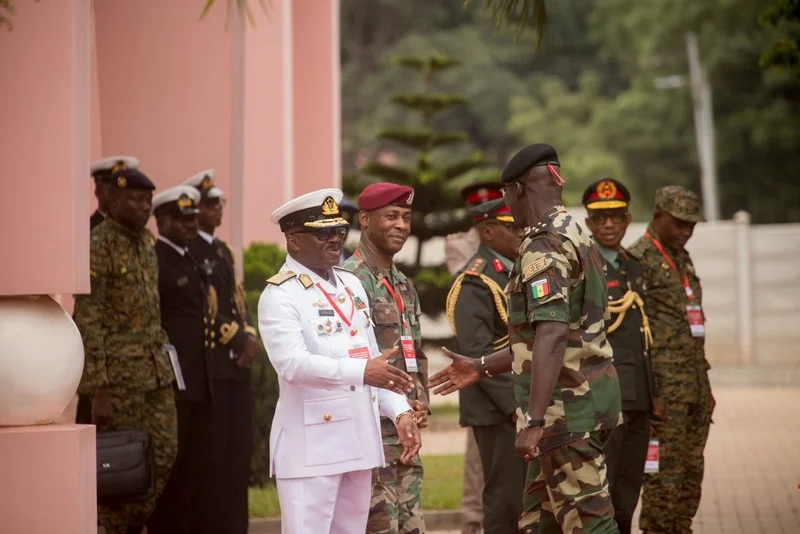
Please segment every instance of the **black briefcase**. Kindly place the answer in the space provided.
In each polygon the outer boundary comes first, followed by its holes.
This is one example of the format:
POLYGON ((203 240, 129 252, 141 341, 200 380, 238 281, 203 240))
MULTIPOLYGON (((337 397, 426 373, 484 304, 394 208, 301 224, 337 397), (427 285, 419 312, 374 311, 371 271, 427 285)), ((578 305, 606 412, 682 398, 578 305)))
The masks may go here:
POLYGON ((120 431, 99 432, 96 437, 97 451, 97 494, 98 504, 107 505, 146 501, 155 494, 155 459, 152 441, 148 432, 139 430, 124 430, 120 431))

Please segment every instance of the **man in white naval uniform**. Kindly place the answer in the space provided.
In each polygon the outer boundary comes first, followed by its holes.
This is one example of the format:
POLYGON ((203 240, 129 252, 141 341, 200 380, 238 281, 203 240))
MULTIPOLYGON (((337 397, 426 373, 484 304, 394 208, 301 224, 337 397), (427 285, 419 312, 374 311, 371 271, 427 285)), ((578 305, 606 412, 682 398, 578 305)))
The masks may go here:
POLYGON ((283 534, 356 534, 365 532, 371 493, 371 469, 384 465, 379 416, 394 419, 403 445, 402 461, 408 462, 420 451, 420 433, 404 392, 414 387, 411 376, 385 362, 397 349, 380 354, 372 328, 366 293, 355 275, 336 266, 350 227, 337 208, 343 192, 336 189, 326 189, 302 195, 278 208, 271 217, 285 235, 288 255, 280 272, 269 279, 258 305, 259 330, 271 361, 279 377, 280 395, 270 435, 270 474, 276 477, 282 516, 283 534))

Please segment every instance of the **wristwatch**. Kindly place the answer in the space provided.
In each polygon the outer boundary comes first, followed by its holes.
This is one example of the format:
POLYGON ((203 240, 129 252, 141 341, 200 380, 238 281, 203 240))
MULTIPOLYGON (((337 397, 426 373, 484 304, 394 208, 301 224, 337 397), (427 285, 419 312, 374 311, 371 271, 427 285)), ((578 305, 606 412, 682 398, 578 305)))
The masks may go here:
POLYGON ((523 417, 523 421, 526 428, 535 427, 544 427, 544 419, 532 419, 529 414, 526 413, 523 417))

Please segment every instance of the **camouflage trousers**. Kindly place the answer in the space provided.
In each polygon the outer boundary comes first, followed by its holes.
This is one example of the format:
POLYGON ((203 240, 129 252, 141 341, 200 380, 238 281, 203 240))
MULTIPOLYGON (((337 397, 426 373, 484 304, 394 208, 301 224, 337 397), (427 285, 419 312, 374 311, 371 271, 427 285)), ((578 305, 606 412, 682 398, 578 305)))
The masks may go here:
POLYGON ((394 424, 390 420, 382 418, 383 447, 387 465, 373 470, 372 491, 368 521, 366 530, 366 534, 425 534, 425 527, 421 504, 421 491, 423 479, 423 469, 420 457, 415 457, 412 465, 405 465, 399 461, 402 449, 394 424))
POLYGON ((519 522, 520 534, 549 534, 554 533, 575 534, 619 534, 614 518, 614 512, 608 485, 603 447, 611 432, 607 430, 585 433, 582 438, 556 447, 540 454, 538 458, 529 463, 523 494, 523 511, 519 522))
POLYGON ((657 534, 682 534, 691 533, 692 520, 699 506, 704 468, 704 450, 709 431, 710 417, 706 403, 694 404, 678 402, 670 402, 667 407, 668 411, 667 421, 656 428, 654 435, 659 441, 659 473, 645 475, 643 487, 640 527, 644 533, 657 534))
POLYGON ((156 499, 165 486, 177 454, 177 418, 175 404, 175 395, 172 387, 168 386, 153 391, 143 392, 133 392, 111 387, 112 421, 110 425, 96 428, 98 432, 113 430, 145 430, 149 432, 155 449, 156 483, 156 495, 146 502, 116 505, 112 507, 98 506, 99 521, 107 534, 125 534, 128 526, 143 526, 154 509, 156 499))

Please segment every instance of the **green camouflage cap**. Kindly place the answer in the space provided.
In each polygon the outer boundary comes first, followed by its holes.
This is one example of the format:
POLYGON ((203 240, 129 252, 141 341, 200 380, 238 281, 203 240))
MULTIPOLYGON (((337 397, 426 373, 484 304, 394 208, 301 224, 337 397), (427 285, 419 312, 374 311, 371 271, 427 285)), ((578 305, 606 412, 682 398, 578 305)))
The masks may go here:
POLYGON ((706 221, 701 212, 700 199, 697 194, 681 186, 673 185, 662 187, 656 191, 655 198, 654 208, 668 213, 678 219, 689 222, 704 222, 706 221))

